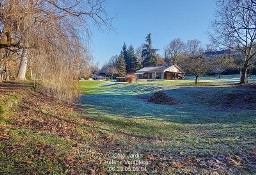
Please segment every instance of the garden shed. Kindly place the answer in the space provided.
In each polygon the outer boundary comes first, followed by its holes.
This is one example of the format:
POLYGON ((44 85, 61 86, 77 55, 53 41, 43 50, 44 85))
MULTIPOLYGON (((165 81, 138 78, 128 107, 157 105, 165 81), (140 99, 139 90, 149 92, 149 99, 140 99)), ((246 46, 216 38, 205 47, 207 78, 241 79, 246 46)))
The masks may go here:
POLYGON ((169 80, 180 79, 184 79, 184 76, 185 74, 180 67, 175 64, 176 65, 168 66, 163 66, 149 67, 145 67, 137 71, 136 71, 135 75, 136 74, 138 79, 164 79, 169 80))

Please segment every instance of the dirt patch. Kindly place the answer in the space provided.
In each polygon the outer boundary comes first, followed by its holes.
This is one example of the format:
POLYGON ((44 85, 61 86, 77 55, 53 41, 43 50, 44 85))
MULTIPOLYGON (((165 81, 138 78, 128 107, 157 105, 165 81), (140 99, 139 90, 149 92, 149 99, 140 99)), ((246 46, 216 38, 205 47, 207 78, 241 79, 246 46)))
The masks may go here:
POLYGON ((161 91, 157 91, 159 92, 156 92, 150 97, 148 101, 156 104, 165 104, 172 105, 177 104, 177 100, 173 99, 175 98, 170 97, 165 93, 161 91))

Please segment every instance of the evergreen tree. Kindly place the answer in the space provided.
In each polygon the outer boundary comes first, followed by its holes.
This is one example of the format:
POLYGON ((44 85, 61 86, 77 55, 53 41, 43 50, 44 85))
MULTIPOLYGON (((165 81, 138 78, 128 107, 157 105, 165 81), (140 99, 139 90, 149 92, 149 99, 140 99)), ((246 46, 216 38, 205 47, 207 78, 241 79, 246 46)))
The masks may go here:
POLYGON ((150 32, 146 37, 146 40, 147 44, 144 44, 143 50, 142 51, 142 55, 143 61, 142 63, 144 67, 155 66, 157 65, 157 61, 156 54, 157 49, 152 49, 152 45, 151 34, 150 32))
POLYGON ((123 54, 122 50, 119 56, 117 61, 118 75, 121 77, 125 77, 126 75, 126 66, 124 56, 124 52, 123 54))
POLYGON ((122 52, 123 52, 125 62, 126 66, 126 72, 131 72, 131 61, 128 53, 126 44, 124 43, 122 52))
POLYGON ((131 46, 133 45, 129 46, 128 51, 127 49, 130 60, 130 72, 128 73, 135 73, 139 68, 140 70, 140 64, 138 58, 135 53, 133 46, 131 46))

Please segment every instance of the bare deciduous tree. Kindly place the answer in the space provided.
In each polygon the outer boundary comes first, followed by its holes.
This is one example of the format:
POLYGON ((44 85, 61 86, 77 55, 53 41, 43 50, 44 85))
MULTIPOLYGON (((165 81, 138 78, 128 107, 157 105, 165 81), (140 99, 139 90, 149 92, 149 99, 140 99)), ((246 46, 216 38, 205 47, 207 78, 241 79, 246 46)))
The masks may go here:
POLYGON ((186 44, 186 49, 187 53, 194 55, 197 54, 201 53, 203 50, 201 46, 201 41, 197 40, 198 39, 194 39, 192 40, 188 40, 186 44))
POLYGON ((195 84, 199 83, 198 82, 198 78, 201 76, 206 74, 211 68, 211 63, 210 65, 209 60, 201 55, 194 55, 192 56, 187 57, 183 60, 184 66, 185 64, 184 69, 187 73, 193 74, 195 77, 195 84))
POLYGON ((253 0, 219 0, 218 2, 219 10, 217 11, 217 15, 216 19, 213 23, 213 27, 215 31, 215 35, 213 38, 214 43, 218 43, 218 44, 238 51, 242 53, 243 57, 243 62, 240 67, 240 83, 248 83, 248 78, 247 73, 249 67, 255 64, 256 46, 256 2, 253 0))
POLYGON ((212 69, 213 72, 218 74, 220 79, 220 75, 226 70, 232 69, 236 69, 238 66, 235 61, 235 58, 230 54, 220 54, 222 55, 213 56, 207 59, 209 59, 209 64, 211 65, 212 69))
POLYGON ((198 78, 203 75, 210 71, 212 69, 212 65, 210 61, 204 54, 204 49, 200 46, 201 42, 199 40, 196 39, 192 40, 188 40, 185 46, 186 50, 187 51, 178 58, 177 63, 187 74, 191 74, 195 76, 195 84, 199 83, 198 82, 198 78))
POLYGON ((178 38, 177 38, 173 40, 167 45, 167 46, 165 50, 165 61, 170 64, 173 63, 171 64, 176 64, 177 62, 177 57, 178 57, 184 53, 185 49, 185 43, 178 38))

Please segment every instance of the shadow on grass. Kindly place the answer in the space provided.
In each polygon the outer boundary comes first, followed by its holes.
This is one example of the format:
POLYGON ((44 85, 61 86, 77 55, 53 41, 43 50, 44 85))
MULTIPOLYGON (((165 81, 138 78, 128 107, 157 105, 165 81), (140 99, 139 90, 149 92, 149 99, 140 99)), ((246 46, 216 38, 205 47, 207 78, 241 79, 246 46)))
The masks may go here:
POLYGON ((126 83, 119 82, 115 82, 111 81, 113 82, 107 84, 103 84, 102 87, 112 87, 113 85, 113 87, 117 85, 124 84, 126 83))
MULTIPOLYGON (((250 98, 244 99, 243 94, 250 94, 255 93, 255 89, 250 89, 243 87, 182 87, 173 89, 169 89, 164 90, 168 95, 178 100, 180 102, 175 105, 161 105, 148 102, 147 99, 139 98, 133 93, 130 95, 127 94, 134 89, 138 89, 143 86, 138 85, 126 86, 117 88, 118 93, 102 94, 96 94, 86 95, 81 97, 81 103, 85 105, 88 108, 93 108, 97 111, 104 113, 108 115, 123 117, 135 117, 151 119, 154 118, 177 123, 197 124, 216 123, 228 123, 249 122, 255 120, 255 112, 256 100, 250 98), (245 101, 248 100, 253 101, 253 104, 243 104, 243 107, 239 104, 233 104, 233 102, 238 103, 241 98, 245 101)), ((145 96, 148 96, 158 88, 149 88, 149 91, 145 91, 145 96)))

